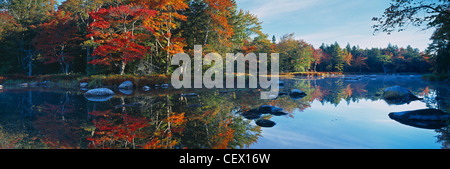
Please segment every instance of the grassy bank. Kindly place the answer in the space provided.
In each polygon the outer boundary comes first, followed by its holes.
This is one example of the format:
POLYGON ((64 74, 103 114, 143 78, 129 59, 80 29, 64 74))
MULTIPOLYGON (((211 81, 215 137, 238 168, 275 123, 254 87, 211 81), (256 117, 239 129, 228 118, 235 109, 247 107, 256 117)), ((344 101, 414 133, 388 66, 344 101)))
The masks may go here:
POLYGON ((27 86, 38 86, 44 84, 49 87, 68 88, 79 88, 79 84, 84 82, 88 83, 88 87, 92 88, 105 86, 116 87, 125 81, 129 81, 133 82, 134 86, 139 88, 148 85, 162 84, 170 82, 170 76, 164 75, 148 75, 144 76, 128 75, 93 75, 89 76, 77 74, 72 74, 68 75, 62 74, 40 75, 36 76, 30 76, 14 74, 15 75, 4 75, 0 76, 0 84, 7 85, 18 85, 22 84, 27 83, 27 86))
POLYGON ((91 75, 93 76, 85 77, 79 79, 79 83, 83 83, 84 82, 88 83, 88 87, 92 88, 104 86, 108 86, 117 87, 122 83, 126 81, 130 81, 133 83, 134 87, 141 88, 145 86, 148 86, 158 84, 166 84, 170 82, 170 76, 166 75, 146 75, 142 76, 132 75, 91 75))

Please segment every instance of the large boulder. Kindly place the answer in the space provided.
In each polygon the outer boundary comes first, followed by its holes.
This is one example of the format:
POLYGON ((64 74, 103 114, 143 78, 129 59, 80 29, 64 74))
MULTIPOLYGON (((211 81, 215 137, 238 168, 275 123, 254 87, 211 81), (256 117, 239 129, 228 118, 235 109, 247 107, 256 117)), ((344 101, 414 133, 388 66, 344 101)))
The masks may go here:
POLYGON ((400 123, 411 126, 420 128, 429 129, 440 129, 440 128, 448 126, 448 120, 450 120, 450 114, 437 109, 422 109, 420 110, 397 112, 390 113, 389 116, 391 119, 395 120, 400 123))
POLYGON ((385 89, 383 95, 383 99, 389 103, 390 104, 399 104, 410 103, 411 101, 420 100, 420 99, 413 94, 408 90, 400 86, 394 86, 385 89))
POLYGON ((130 90, 131 89, 132 91, 133 87, 133 83, 130 81, 126 81, 122 83, 121 83, 118 88, 121 89, 125 89, 130 90))
POLYGON ((289 94, 289 95, 292 99, 297 100, 302 98, 306 96, 307 94, 302 91, 298 89, 293 89, 289 94))
POLYGON ((112 98, 115 94, 113 91, 107 88, 99 88, 95 89, 89 90, 84 94, 84 97, 90 101, 94 101, 99 102, 107 101, 112 98))
POLYGON ((242 113, 242 115, 243 117, 250 120, 257 119, 259 119, 260 118, 262 114, 257 110, 259 109, 252 109, 250 110, 242 113))
POLYGON ((262 119, 258 120, 255 122, 258 126, 265 127, 272 127, 276 125, 276 123, 270 120, 265 119, 262 119))
POLYGON ((261 118, 262 114, 271 114, 277 116, 281 116, 286 115, 289 113, 285 113, 283 109, 281 108, 269 105, 263 105, 256 109, 252 109, 242 113, 241 115, 245 118, 251 120, 257 119, 261 118))

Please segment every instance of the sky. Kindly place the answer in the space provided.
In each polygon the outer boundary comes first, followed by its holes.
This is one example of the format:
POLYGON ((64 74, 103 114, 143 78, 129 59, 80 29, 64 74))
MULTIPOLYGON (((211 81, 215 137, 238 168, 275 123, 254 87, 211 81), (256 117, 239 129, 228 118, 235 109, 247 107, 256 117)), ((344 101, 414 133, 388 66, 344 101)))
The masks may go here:
POLYGON ((372 18, 381 16, 386 8, 390 6, 391 0, 236 0, 238 8, 248 11, 253 14, 257 15, 260 21, 262 21, 263 32, 269 35, 270 39, 274 34, 278 41, 284 34, 295 33, 295 39, 302 39, 311 44, 315 47, 319 47, 322 43, 331 44, 338 42, 341 47, 345 47, 348 42, 351 46, 358 45, 362 48, 369 48, 376 47, 383 48, 387 47, 389 43, 402 47, 410 45, 414 48, 418 48, 422 51, 426 49, 431 40, 429 40, 434 30, 434 29, 423 31, 422 28, 412 26, 408 27, 406 31, 400 32, 393 32, 390 36, 382 32, 374 34, 374 29, 370 27, 377 23, 372 21, 372 18))

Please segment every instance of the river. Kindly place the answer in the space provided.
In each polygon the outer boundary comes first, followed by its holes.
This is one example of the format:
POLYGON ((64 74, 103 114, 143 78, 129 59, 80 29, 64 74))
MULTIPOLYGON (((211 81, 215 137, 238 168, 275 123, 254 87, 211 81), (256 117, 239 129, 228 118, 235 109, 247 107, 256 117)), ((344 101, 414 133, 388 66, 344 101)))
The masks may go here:
POLYGON ((441 122, 440 126, 428 128, 407 124, 391 118, 389 113, 432 108, 448 112, 450 108, 450 96, 448 85, 422 80, 419 75, 356 75, 352 76, 314 77, 299 77, 281 80, 285 83, 280 90, 282 95, 270 100, 260 100, 261 89, 188 89, 178 90, 170 88, 165 89, 153 87, 148 91, 136 90, 125 92, 114 90, 115 94, 111 99, 101 102, 90 101, 82 95, 86 90, 79 89, 67 90, 48 88, 25 88, 6 86, 0 91, 0 148, 49 149, 90 149, 111 148, 116 149, 131 148, 140 149, 144 148, 155 149, 210 149, 239 148, 262 149, 433 149, 450 148, 450 141, 448 122, 441 122), (384 89, 396 85, 404 87, 421 99, 402 104, 386 102, 382 97, 384 89), (293 98, 286 94, 294 89, 299 89, 306 93, 305 97, 293 98), (261 107, 277 109, 277 113, 251 113, 261 107))

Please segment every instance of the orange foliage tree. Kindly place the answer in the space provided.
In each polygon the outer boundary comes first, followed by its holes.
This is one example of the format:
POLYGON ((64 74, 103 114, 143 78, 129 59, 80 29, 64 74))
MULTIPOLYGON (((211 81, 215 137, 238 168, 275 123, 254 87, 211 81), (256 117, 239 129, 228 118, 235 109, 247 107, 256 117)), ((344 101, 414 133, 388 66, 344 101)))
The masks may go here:
POLYGON ((220 36, 219 41, 223 44, 230 46, 229 40, 232 36, 234 33, 233 27, 229 24, 228 17, 229 19, 231 15, 231 11, 230 9, 235 5, 234 1, 228 0, 204 0, 204 1, 207 5, 208 6, 205 11, 210 17, 209 23, 206 34, 204 45, 206 45, 207 44, 209 32, 212 31, 217 32, 219 38, 220 36))
POLYGON ((188 8, 188 6, 184 0, 156 0, 150 1, 136 0, 132 0, 132 2, 145 6, 146 8, 156 10, 157 12, 156 17, 146 18, 143 23, 146 28, 155 30, 154 34, 156 42, 155 46, 165 52, 163 56, 166 64, 165 71, 166 75, 169 71, 171 56, 177 53, 184 52, 183 47, 187 46, 182 37, 181 39, 181 34, 178 35, 174 34, 173 30, 178 28, 180 24, 178 21, 186 21, 187 17, 180 12, 188 8))

